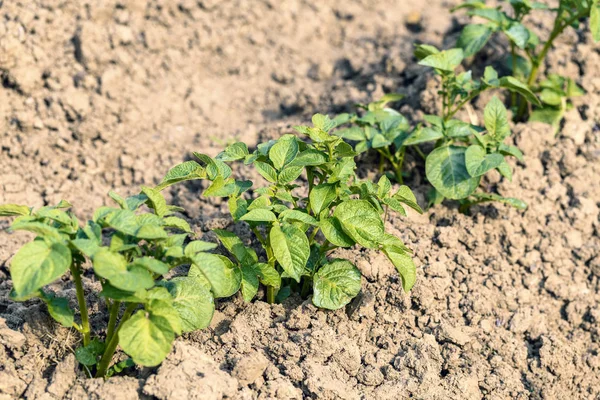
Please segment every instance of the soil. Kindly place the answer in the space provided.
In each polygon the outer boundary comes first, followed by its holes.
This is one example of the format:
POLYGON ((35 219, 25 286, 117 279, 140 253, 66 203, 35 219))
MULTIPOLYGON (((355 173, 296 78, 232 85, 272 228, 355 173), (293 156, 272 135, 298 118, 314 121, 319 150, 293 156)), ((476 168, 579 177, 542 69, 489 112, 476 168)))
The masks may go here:
MULTIPOLYGON (((0 233, 0 398, 55 399, 222 399, 401 399, 596 399, 600 397, 600 66, 600 52, 587 30, 566 32, 548 58, 547 68, 575 78, 588 92, 568 114, 558 137, 542 124, 515 124, 515 143, 524 151, 524 161, 516 164, 512 183, 493 175, 483 183, 491 190, 525 200, 530 206, 524 213, 498 204, 474 207, 467 216, 449 201, 420 215, 391 216, 386 225, 415 251, 419 281, 409 294, 403 293, 394 269, 379 253, 346 249, 339 253, 356 263, 365 276, 362 294, 346 308, 333 312, 318 310, 307 300, 292 296, 282 304, 244 303, 239 296, 219 302, 210 328, 178 338, 168 359, 158 368, 132 369, 107 381, 86 379, 71 353, 80 340, 75 332, 55 325, 40 302, 13 303, 8 300, 10 259, 29 235, 0 233)), ((283 0, 130 0, 126 1, 16 0, 0 2, 0 203, 52 204, 63 198, 73 203, 76 215, 85 221, 95 207, 106 204, 108 189, 132 195, 140 185, 156 184, 170 167, 197 151, 215 155, 228 142, 239 139, 251 143, 288 132, 293 124, 306 123, 314 112, 335 114, 393 91, 408 95, 399 109, 411 120, 435 111, 435 78, 412 59, 412 43, 422 42, 451 47, 465 18, 447 13, 457 1, 382 0, 326 1, 283 0)), ((222 202, 199 199, 200 183, 177 186, 169 194, 173 203, 183 206, 198 236, 214 241, 209 229, 224 226, 250 237, 243 226, 234 226, 222 202)), ((423 165, 408 154, 409 183, 424 206, 428 188, 423 179, 423 165)), ((501 67, 500 53, 506 44, 498 39, 472 63, 475 72, 487 62, 501 67)), ((102 302, 90 295, 94 326, 102 328, 107 319, 102 302)), ((66 279, 51 288, 75 302, 73 285, 66 279)), ((543 13, 532 23, 546 33, 552 21, 543 13)), ((373 177, 373 160, 365 159, 360 173, 373 177)), ((480 115, 485 95, 474 104, 475 115, 480 115)), ((236 168, 239 177, 252 176, 247 167, 236 168)), ((98 285, 89 276, 83 282, 90 289, 98 285)))

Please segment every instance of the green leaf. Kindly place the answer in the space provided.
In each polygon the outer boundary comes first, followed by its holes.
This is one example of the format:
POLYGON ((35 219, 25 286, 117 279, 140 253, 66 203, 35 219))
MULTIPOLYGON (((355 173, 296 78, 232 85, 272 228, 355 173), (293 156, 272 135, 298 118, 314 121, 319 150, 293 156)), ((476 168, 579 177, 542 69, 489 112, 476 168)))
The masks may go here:
POLYGON ((501 175, 508 179, 510 181, 512 181, 512 177, 513 175, 511 166, 504 160, 497 168, 501 175))
POLYGON ((115 287, 122 290, 133 292, 143 289, 148 289, 154 286, 154 281, 147 269, 138 265, 133 265, 128 269, 127 262, 124 256, 118 253, 113 253, 106 248, 102 248, 94 254, 93 261, 94 272, 99 276, 106 279, 115 287))
POLYGON ((309 195, 310 206, 315 215, 319 214, 325 209, 335 200, 337 196, 336 189, 336 185, 332 184, 320 184, 315 186, 314 186, 312 190, 309 195))
POLYGON ((88 239, 76 239, 71 241, 71 243, 75 248, 88 257, 92 257, 101 248, 98 243, 94 240, 88 239))
POLYGON ((230 179, 226 179, 221 176, 216 176, 216 177, 209 187, 202 194, 207 197, 227 197, 235 193, 236 189, 236 185, 234 180, 230 179))
POLYGON ((519 161, 523 161, 523 155, 522 153, 516 146, 508 145, 501 143, 498 149, 500 153, 506 156, 509 155, 514 157, 518 159, 519 161))
POLYGON ((369 248, 377 248, 380 241, 384 234, 384 224, 377 210, 366 200, 348 200, 340 204, 336 207, 333 215, 340 222, 344 232, 355 241, 364 247, 369 248))
POLYGON ((88 366, 92 366, 96 364, 99 358, 103 353, 105 349, 105 344, 101 342, 95 338, 86 346, 78 347, 75 351, 75 356, 78 362, 84 365, 88 366))
POLYGON ((494 87, 498 87, 500 83, 498 75, 498 72, 491 66, 487 66, 485 69, 484 73, 483 82, 489 86, 494 87))
POLYGON ((148 187, 142 186, 142 191, 148 198, 148 203, 147 201, 149 207, 154 210, 155 214, 161 217, 165 216, 168 212, 166 201, 163 196, 158 190, 148 187))
POLYGON ((495 201, 509 205, 520 210, 525 210, 529 206, 525 202, 517 198, 506 198, 496 194, 490 193, 474 193, 473 196, 474 197, 481 201, 495 201))
POLYGON ((26 297, 34 294, 44 286, 51 283, 62 276, 69 268, 72 262, 71 253, 68 247, 63 244, 58 242, 48 243, 45 241, 33 241, 23 246, 14 256, 10 268, 10 272, 13 283, 13 289, 18 297, 26 297))
MULTIPOLYGON (((23 220, 19 218, 11 225, 10 229, 15 231, 22 230, 32 232, 39 236, 56 241, 60 241, 62 237, 59 231, 55 228, 45 223, 32 221, 23 220)), ((27 218, 33 218, 31 217, 24 217, 27 218)))
POLYGON ((336 121, 331 120, 328 115, 318 114, 318 113, 312 116, 312 122, 315 128, 320 129, 326 132, 327 132, 332 129, 336 126, 336 121))
POLYGON ((296 157, 298 153, 299 149, 298 142, 295 136, 291 135, 286 135, 281 138, 273 145, 269 151, 269 158, 272 162, 274 167, 278 170, 280 170, 286 165, 292 162, 296 157))
POLYGON ((136 365, 132 358, 127 358, 127 359, 120 361, 113 365, 108 369, 106 374, 106 378, 109 378, 121 372, 127 368, 130 368, 136 365))
POLYGON ((334 245, 345 248, 354 246, 356 242, 344 231, 340 222, 337 218, 330 218, 326 219, 322 219, 320 222, 320 228, 326 239, 334 245))
POLYGON ((218 246, 217 244, 208 242, 201 241, 193 241, 187 244, 185 248, 185 255, 188 257, 193 257, 199 253, 208 251, 216 249, 218 246))
POLYGON ((452 199, 462 199, 467 197, 476 190, 479 184, 480 178, 474 178, 470 176, 466 168, 466 163, 465 156, 466 148, 461 146, 455 146, 451 145, 438 148, 429 154, 426 160, 426 174, 428 179, 435 189, 445 197, 452 199))
POLYGON ((272 211, 260 208, 258 208, 250 211, 242 217, 241 216, 240 220, 250 222, 273 222, 278 219, 272 211))
POLYGON ((494 31, 489 26, 480 24, 471 24, 464 27, 462 32, 457 42, 457 46, 463 49, 465 57, 469 57, 474 55, 480 51, 490 39, 494 31))
POLYGON ((167 187, 180 182, 189 180, 202 179, 206 178, 206 174, 205 170, 201 165, 194 161, 187 161, 171 168, 163 179, 163 180, 156 188, 156 190, 162 190, 167 187))
POLYGON ((560 128, 560 123, 564 116, 564 112, 562 110, 558 110, 551 108, 545 108, 541 109, 534 110, 530 116, 529 121, 532 122, 540 122, 551 125, 554 129, 555 134, 556 132, 557 134, 560 128))
POLYGON ((529 31, 526 27, 521 24, 517 22, 512 22, 508 29, 504 31, 508 38, 520 48, 522 49, 526 47, 530 37, 529 31))
POLYGON ((338 130, 334 132, 335 135, 351 141, 361 141, 366 139, 365 131, 361 127, 353 125, 347 128, 338 130))
POLYGON ((449 49, 435 54, 431 54, 419 62, 420 65, 428 66, 440 71, 451 72, 455 69, 460 65, 464 58, 464 54, 462 49, 449 49))
POLYGON ((188 222, 185 220, 181 218, 177 217, 167 217, 163 219, 163 223, 165 227, 167 227, 177 229, 184 232, 191 233, 192 231, 190 226, 188 222))
POLYGON ((270 245, 272 246, 275 258, 290 277, 299 282, 301 277, 304 272, 310 253, 310 247, 308 239, 305 234, 298 228, 293 225, 287 224, 280 225, 275 223, 270 231, 269 238, 270 245))
POLYGON ((304 168, 300 166, 287 166, 278 174, 278 183, 283 185, 291 182, 296 180, 302 173, 304 168))
POLYGON ((281 277, 277 270, 271 266, 265 263, 256 263, 253 267, 261 283, 266 286, 271 286, 278 290, 281 286, 281 277))
POLYGON ((590 12, 590 29, 592 33, 593 38, 595 42, 600 42, 600 0, 593 0, 590 12))
POLYGON ((69 328, 73 328, 74 316, 74 311, 70 308, 68 299, 61 297, 57 297, 53 294, 48 294, 44 293, 42 297, 47 306, 48 311, 52 318, 63 326, 69 328))
POLYGON ((484 121, 488 133, 494 140, 498 144, 504 141, 505 138, 509 136, 511 132, 506 108, 502 102, 498 97, 494 96, 491 101, 489 101, 484 110, 484 121))
POLYGON ((290 167, 293 166, 299 167, 314 166, 318 166, 323 164, 328 161, 327 155, 319 150, 313 149, 308 149, 299 153, 297 157, 290 163, 290 167))
POLYGON ((259 161, 255 161, 254 164, 257 170, 261 176, 262 176, 268 181, 272 183, 276 183, 277 181, 277 171, 269 164, 265 162, 259 161))
POLYGON ((564 93, 548 88, 544 88, 540 94, 540 100, 544 103, 553 106, 560 106, 564 97, 564 93))
POLYGON ((223 230, 215 229, 213 231, 224 246, 236 259, 241 265, 252 265, 258 262, 258 258, 254 250, 245 246, 240 238, 235 234, 231 232, 223 230))
POLYGON ((155 313, 144 310, 139 310, 128 320, 124 322, 118 332, 119 343, 123 350, 133 359, 136 364, 151 367, 156 366, 161 363, 171 350, 171 345, 175 337, 175 331, 171 324, 171 319, 160 312, 155 313))
POLYGON ((401 185, 398 190, 393 196, 396 199, 405 204, 422 215, 423 211, 417 202, 416 198, 414 194, 409 187, 405 185, 401 185))
POLYGON ((323 266, 318 270, 313 279, 313 295, 312 300, 314 305, 318 307, 332 310, 336 310, 348 304, 353 298, 357 296, 361 289, 361 273, 353 264, 346 260, 335 260, 323 266))
POLYGON ((415 47, 414 54, 415 56, 418 60, 422 60, 431 55, 441 53, 438 49, 433 46, 424 44, 420 44, 422 45, 416 45, 415 47))
POLYGON ((388 195, 392 187, 392 185, 390 181, 387 177, 388 176, 383 175, 380 179, 377 185, 378 186, 378 190, 377 195, 380 199, 382 199, 388 195))
POLYGON ((161 261, 154 258, 148 257, 142 257, 134 260, 128 267, 131 268, 137 266, 144 268, 150 271, 157 274, 162 275, 166 274, 169 270, 169 266, 165 263, 161 261))
POLYGON ((293 210, 289 209, 282 212, 279 216, 282 221, 297 221, 305 223, 313 226, 318 225, 318 221, 313 217, 307 213, 303 211, 299 210, 293 210))
POLYGON ((466 169, 471 177, 478 177, 483 175, 489 171, 495 169, 504 162, 504 157, 498 153, 487 154, 484 148, 478 145, 471 145, 466 149, 465 155, 466 169))
POLYGON ((220 176, 224 179, 229 178, 232 172, 231 168, 221 160, 216 160, 204 154, 196 152, 193 152, 194 156, 206 164, 206 174, 209 180, 215 180, 216 176, 220 176))
POLYGON ((32 208, 27 206, 14 204, 5 204, 0 206, 0 217, 13 216, 21 216, 30 215, 32 208))
POLYGON ((501 26, 508 18, 503 12, 499 10, 494 8, 490 8, 486 7, 487 8, 477 8, 470 11, 468 15, 474 16, 478 16, 493 22, 501 26))
POLYGON ((241 288, 242 295, 245 302, 249 302, 255 297, 258 292, 259 284, 259 279, 256 270, 250 265, 246 266, 242 266, 241 271, 242 275, 241 288))
POLYGON ((193 277, 200 277, 208 282, 215 298, 222 298, 231 296, 237 292, 240 287, 241 281, 241 273, 238 267, 233 264, 227 257, 205 253, 200 253, 191 257, 192 263, 188 276, 193 277))
POLYGON ((500 87, 506 88, 509 90, 520 94, 527 99, 527 101, 535 105, 541 106, 541 102, 535 95, 528 86, 517 79, 511 76, 508 76, 500 78, 500 87))
POLYGON ((227 162, 235 161, 244 159, 249 153, 248 148, 246 144, 242 142, 237 142, 230 145, 221 153, 217 157, 219 160, 227 162))
POLYGON ((383 251, 396 268, 401 278, 403 290, 406 292, 410 291, 416 281, 416 268, 414 263, 410 254, 403 250, 398 246, 383 245, 383 251))
POLYGON ((190 332, 208 327, 212 319, 215 308, 213 296, 210 291, 203 286, 201 282, 194 278, 190 277, 177 277, 167 282, 166 286, 173 298, 173 306, 177 311, 181 320, 182 328, 182 332, 190 332))
POLYGON ((444 137, 443 132, 438 129, 427 127, 416 129, 404 142, 404 146, 409 146, 427 142, 435 141, 440 139, 444 137))

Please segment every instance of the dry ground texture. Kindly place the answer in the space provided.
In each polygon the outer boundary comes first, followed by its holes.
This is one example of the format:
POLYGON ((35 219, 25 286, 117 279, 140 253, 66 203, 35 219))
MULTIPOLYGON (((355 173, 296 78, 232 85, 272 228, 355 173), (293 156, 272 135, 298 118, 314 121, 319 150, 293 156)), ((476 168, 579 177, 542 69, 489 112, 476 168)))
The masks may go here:
MULTIPOLYGON (((469 216, 460 214, 452 202, 438 206, 422 216, 392 217, 387 224, 415 250, 419 279, 411 294, 404 294, 390 264, 374 252, 344 251, 365 274, 362 294, 350 307, 334 312, 320 311, 298 297, 272 307, 260 301, 245 306, 239 297, 220 302, 211 328, 178 339, 170 356, 158 369, 135 369, 106 382, 85 379, 71 354, 78 341, 76 333, 54 324, 37 301, 15 304, 8 301, 10 257, 29 236, 0 232, 0 398, 177 399, 403 399, 598 399, 600 395, 600 53, 588 34, 570 30, 550 54, 547 67, 576 79, 588 92, 568 114, 560 135, 554 139, 547 125, 514 125, 516 144, 526 153, 512 183, 493 177, 484 183, 504 195, 523 198, 531 206, 524 213, 496 204, 474 208, 469 216)), ((435 78, 412 59, 412 44, 416 41, 451 47, 464 20, 447 12, 457 1, 383 0, 316 1, 308 0, 0 0, 0 203, 53 204, 63 197, 74 204, 77 216, 86 220, 92 209, 105 203, 109 189, 132 195, 139 185, 156 183, 169 168, 198 150, 214 155, 227 143, 239 138, 251 143, 288 132, 290 125, 307 122, 313 112, 335 114, 394 90, 408 95, 400 110, 413 120, 434 111, 435 78)), ((183 207, 198 236, 213 241, 209 228, 233 226, 224 204, 200 199, 198 183, 174 188, 168 195, 183 207)), ((427 189, 421 164, 409 158, 410 184, 423 204, 427 189)), ((502 65, 497 51, 506 45, 498 40, 474 62, 476 73, 484 62, 502 65)), ((107 323, 102 303, 95 301, 96 327, 107 323)), ((547 32, 551 21, 542 15, 534 21, 536 29, 547 32)), ((73 299, 74 290, 67 280, 54 288, 73 299)), ((365 160, 363 174, 373 174, 372 160, 365 160)), ((486 99, 480 99, 474 106, 478 111, 486 99)), ((88 289, 96 283, 86 278, 88 289)))

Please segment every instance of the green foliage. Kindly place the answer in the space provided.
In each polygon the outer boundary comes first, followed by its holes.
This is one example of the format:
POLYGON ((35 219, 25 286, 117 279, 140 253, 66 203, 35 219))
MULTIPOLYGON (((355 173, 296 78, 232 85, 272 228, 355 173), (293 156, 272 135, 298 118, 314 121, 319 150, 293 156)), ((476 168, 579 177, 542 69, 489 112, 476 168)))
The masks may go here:
MULTIPOLYGON (((73 327, 82 333, 84 343, 76 351, 77 360, 98 377, 105 377, 122 367, 109 369, 112 356, 118 344, 138 365, 151 366, 159 364, 166 356, 176 335, 209 326, 214 310, 214 297, 227 296, 236 292, 239 287, 231 273, 233 269, 228 259, 204 252, 214 249, 217 245, 194 240, 185 245, 190 228, 186 221, 172 215, 173 207, 167 205, 160 191, 152 188, 143 188, 141 194, 124 198, 111 191, 110 196, 118 204, 118 208, 102 207, 94 212, 94 217, 82 227, 68 208, 72 205, 63 201, 56 206, 37 209, 16 205, 0 206, 0 214, 4 216, 18 216, 11 226, 11 230, 25 230, 35 233, 37 237, 22 247, 11 260, 10 271, 13 287, 11 299, 21 301, 37 297, 46 303, 50 316, 65 327, 73 327), (82 280, 86 261, 90 262, 93 273, 103 286, 100 296, 104 297, 110 312, 109 324, 105 337, 99 332, 92 338, 82 280), (76 288, 81 323, 76 321, 76 316, 67 299, 44 291, 44 287, 61 278, 68 270, 71 274, 76 288), (193 264, 189 276, 163 280, 162 276, 181 264, 193 264), (144 204, 153 212, 145 212, 140 209, 144 204), (121 305, 126 307, 121 315, 121 305)), ((171 169, 167 181, 177 181, 171 169)))
MULTIPOLYGON (((458 200, 463 204, 480 203, 481 199, 470 198, 479 187, 482 176, 495 169, 508 179, 512 179, 512 171, 505 159, 506 155, 521 158, 521 153, 513 146, 503 143, 510 135, 510 125, 506 108, 498 98, 494 97, 484 110, 484 126, 476 126, 454 118, 457 112, 484 91, 502 88, 521 95, 529 101, 541 105, 540 101, 527 85, 512 77, 499 77, 495 68, 487 67, 481 79, 473 79, 471 71, 459 73, 455 72, 463 59, 463 49, 453 49, 441 51, 430 45, 418 45, 414 51, 421 65, 432 67, 440 79, 441 115, 426 115, 423 122, 411 129, 406 118, 396 111, 385 107, 386 101, 379 101, 360 107, 368 111, 361 115, 351 115, 347 120, 351 125, 334 132, 338 136, 356 143, 355 151, 359 153, 374 149, 380 154, 380 172, 384 172, 386 162, 391 165, 393 173, 386 173, 386 177, 395 178, 400 184, 403 180, 403 163, 407 149, 412 149, 425 160, 427 179, 435 187, 433 204, 438 204, 445 198, 458 200), (426 156, 420 148, 420 144, 433 143, 433 150, 426 156)), ((348 236, 365 247, 371 246, 368 241, 348 236)), ((322 231, 336 233, 335 224, 331 223, 322 231)), ((484 10, 478 2, 472 2, 468 7, 484 10)), ((393 209, 394 199, 383 201, 393 209)), ((494 13, 488 13, 487 18, 501 18, 494 13)), ((341 243, 345 240, 342 236, 334 236, 341 243)))
MULTIPOLYGON (((510 0, 511 12, 505 12, 499 7, 488 6, 482 1, 467 1, 452 10, 466 9, 469 16, 485 20, 485 24, 470 24, 465 26, 457 43, 458 47, 462 48, 467 57, 473 56, 480 51, 494 34, 503 34, 510 44, 510 53, 507 52, 508 63, 512 68, 514 83, 519 81, 527 87, 535 87, 535 93, 539 93, 544 106, 534 101, 524 93, 526 101, 539 107, 531 115, 532 120, 548 123, 556 129, 563 117, 566 100, 569 96, 564 94, 564 85, 553 82, 553 88, 563 93, 551 93, 544 84, 536 85, 539 70, 555 40, 569 27, 578 28, 582 20, 589 17, 589 25, 593 38, 596 42, 600 42, 600 2, 596 0, 559 0, 558 7, 551 8, 544 4, 530 0, 510 0), (538 10, 555 13, 554 24, 548 38, 541 39, 526 24, 529 16, 538 10)), ((527 114, 527 103, 522 100, 518 103, 516 95, 513 99, 513 107, 518 110, 516 118, 520 120, 527 114)))
POLYGON ((552 126, 555 133, 559 132, 560 124, 563 119, 566 112, 573 108, 572 98, 584 95, 586 92, 571 79, 554 74, 552 74, 540 83, 540 99, 543 103, 543 107, 535 110, 531 113, 529 120, 546 123, 552 126))
MULTIPOLYGON (((267 286, 267 301, 281 300, 295 290, 306 296, 313 292, 313 302, 319 307, 334 309, 342 307, 360 291, 361 273, 348 261, 328 261, 328 255, 337 248, 348 248, 356 245, 384 251, 401 274, 404 289, 408 292, 415 283, 416 269, 408 249, 397 237, 392 247, 388 246, 389 236, 385 233, 383 217, 385 210, 389 208, 405 214, 404 205, 421 212, 412 191, 403 185, 393 194, 391 182, 386 177, 376 184, 358 179, 355 174, 356 165, 354 159, 358 153, 333 129, 355 117, 345 114, 333 119, 317 113, 313 118, 313 126, 299 126, 294 129, 309 138, 309 143, 294 135, 285 135, 278 139, 259 144, 254 152, 246 152, 247 146, 238 142, 227 148, 215 158, 199 157, 203 178, 208 181, 204 195, 218 182, 219 187, 241 188, 242 184, 233 177, 227 163, 237 160, 254 166, 267 185, 253 190, 253 197, 245 193, 249 186, 243 186, 243 190, 228 190, 219 192, 218 197, 227 197, 233 220, 247 223, 264 250, 264 259, 232 232, 216 230, 216 235, 233 259, 227 276, 214 277, 215 270, 207 259, 212 255, 202 254, 203 263, 195 262, 189 275, 199 275, 204 264, 203 279, 212 284, 214 296, 223 295, 220 281, 232 283, 227 294, 240 290, 245 301, 250 301, 258 294, 260 284, 267 286)), ((365 148, 388 145, 407 133, 408 123, 401 115, 386 108, 387 103, 401 99, 400 95, 388 95, 379 101, 366 106, 365 124, 381 124, 384 133, 371 136, 359 136, 365 148)), ((158 188, 168 187, 174 181, 168 175, 158 188)))

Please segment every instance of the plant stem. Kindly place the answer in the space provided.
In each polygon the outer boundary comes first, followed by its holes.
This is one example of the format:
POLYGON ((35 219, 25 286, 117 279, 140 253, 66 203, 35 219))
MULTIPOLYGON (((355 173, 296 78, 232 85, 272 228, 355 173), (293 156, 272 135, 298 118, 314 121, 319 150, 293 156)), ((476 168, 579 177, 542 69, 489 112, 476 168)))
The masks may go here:
POLYGON ((85 297, 81 276, 81 270, 79 264, 72 263, 70 267, 71 273, 72 274, 76 289, 76 294, 80 311, 82 323, 81 324, 81 332, 83 336, 83 345, 86 346, 90 343, 90 329, 88 312, 85 297))
MULTIPOLYGON (((533 86, 537 80, 540 68, 553 44, 554 40, 563 33, 564 29, 585 16, 589 13, 589 9, 584 11, 567 20, 562 24, 561 13, 560 11, 555 20, 553 29, 541 52, 532 58, 532 68, 527 82, 528 86, 533 86)), ((517 120, 522 120, 524 117, 527 110, 527 102, 523 101, 520 105, 517 115, 517 120)))
POLYGON ((449 109, 449 112, 444 119, 444 121, 448 121, 451 118, 463 107, 477 96, 482 93, 485 89, 483 90, 477 90, 471 93, 469 96, 459 103, 455 109, 450 111, 449 109))
MULTIPOLYGON (((515 73, 517 65, 517 58, 515 45, 512 41, 510 42, 511 48, 512 68, 512 73, 514 77, 515 73)), ((513 91, 511 94, 511 106, 513 109, 518 106, 517 105, 517 96, 516 92, 513 91)))
POLYGON ((110 315, 107 330, 106 339, 109 343, 114 333, 114 330, 116 326, 116 322, 121 302, 116 300, 114 300, 110 308, 110 315))
MULTIPOLYGON (((268 263, 271 267, 275 269, 275 257, 272 249, 269 243, 265 247, 265 249, 267 253, 268 263)), ((267 288, 266 299, 268 304, 274 304, 275 302, 275 298, 276 294, 275 289, 273 286, 267 286, 267 288)))
POLYGON ((107 344, 104 352, 100 361, 95 377, 98 378, 105 376, 113 356, 115 352, 118 345, 118 333, 122 326, 124 322, 128 320, 135 309, 139 305, 136 303, 130 303, 127 307, 120 321, 119 326, 112 336, 107 344))

